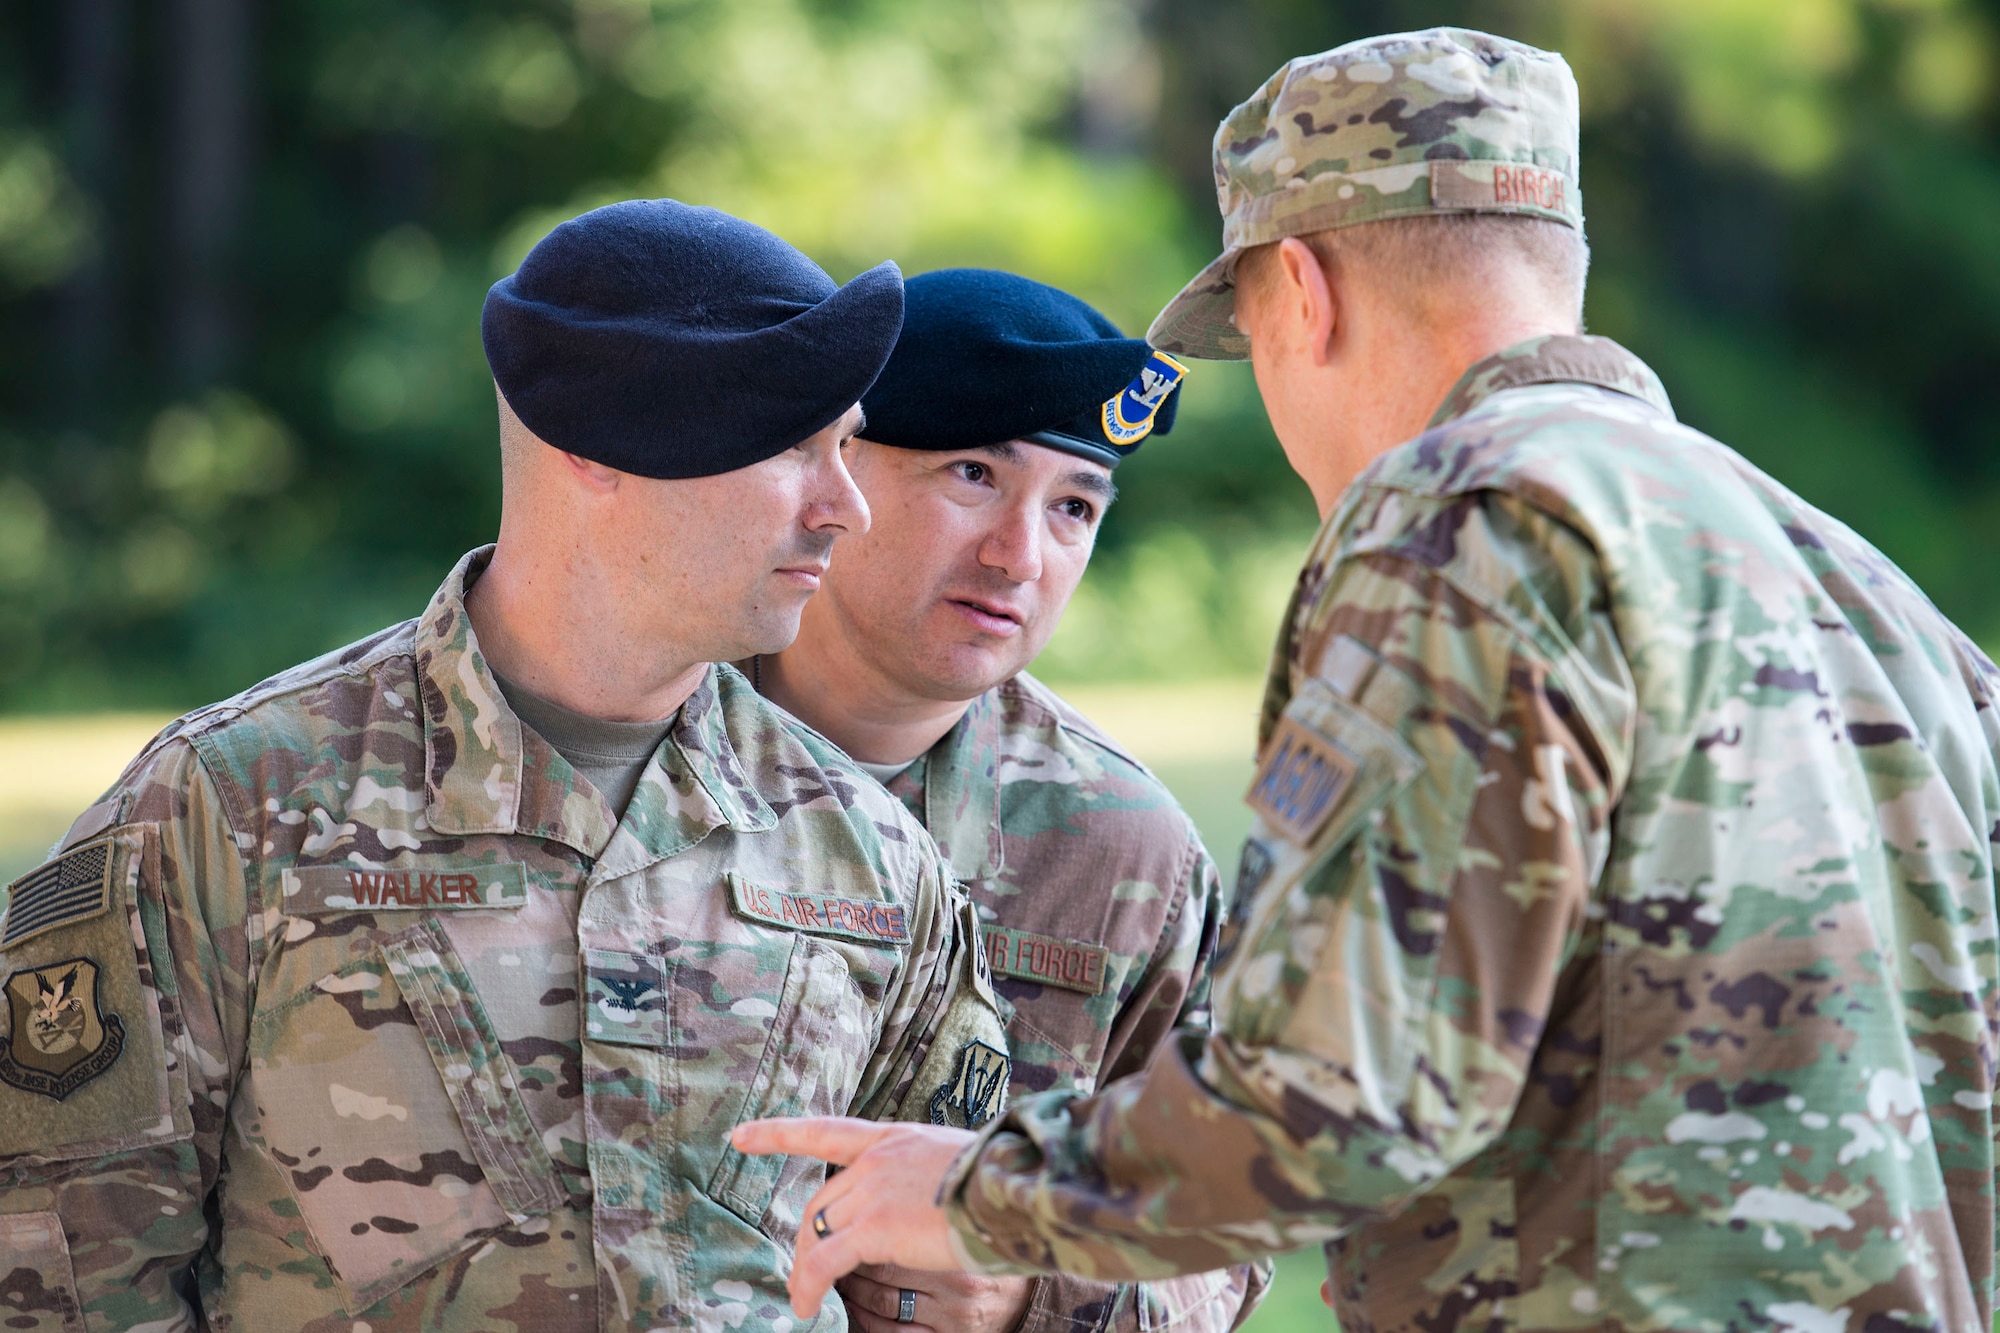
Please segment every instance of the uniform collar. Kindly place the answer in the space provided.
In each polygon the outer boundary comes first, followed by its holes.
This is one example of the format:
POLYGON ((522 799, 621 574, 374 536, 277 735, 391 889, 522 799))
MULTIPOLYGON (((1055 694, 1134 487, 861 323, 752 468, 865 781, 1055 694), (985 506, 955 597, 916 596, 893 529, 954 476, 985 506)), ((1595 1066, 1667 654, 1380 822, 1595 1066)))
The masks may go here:
POLYGON ((961 719, 929 752, 925 766, 923 819, 927 829, 952 865, 954 876, 962 882, 994 879, 1003 866, 1000 787, 997 771, 1000 743, 1000 710, 996 688, 975 699, 961 719))
MULTIPOLYGON (((733 737, 751 737, 759 727, 782 729, 769 715, 772 711, 734 668, 712 665, 682 707, 676 723, 646 769, 600 863, 600 875, 628 874, 691 847, 715 828, 726 826, 736 833, 763 833, 777 827, 778 815, 756 783, 733 737)), ((772 743, 785 739, 773 734, 772 743)))
POLYGON ((490 561, 494 548, 488 545, 466 555, 441 586, 417 624, 414 644, 426 754, 426 821, 438 833, 525 835, 554 840, 615 867, 636 868, 674 854, 723 824, 748 833, 775 827, 776 814, 743 774, 721 702, 718 668, 710 666, 640 779, 621 825, 607 804, 543 739, 524 728, 497 685, 465 611, 464 594, 490 561))
POLYGON ((1497 392, 1528 385, 1560 383, 1592 384, 1642 400, 1672 420, 1675 414, 1660 379, 1645 363, 1611 339, 1594 336, 1547 335, 1521 342, 1474 363, 1447 394, 1426 428, 1435 428, 1466 414, 1497 392))

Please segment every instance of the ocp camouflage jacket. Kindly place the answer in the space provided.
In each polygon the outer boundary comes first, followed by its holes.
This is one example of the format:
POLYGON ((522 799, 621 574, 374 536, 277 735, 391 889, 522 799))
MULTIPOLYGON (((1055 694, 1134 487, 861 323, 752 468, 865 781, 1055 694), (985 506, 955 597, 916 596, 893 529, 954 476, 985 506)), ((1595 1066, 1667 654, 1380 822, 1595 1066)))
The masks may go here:
MULTIPOLYGON (((753 1116, 831 1113, 979 1120, 1004 1091, 1004 1037, 976 947, 972 914, 918 823, 827 744, 788 723, 728 667, 710 670, 649 765, 622 819, 507 707, 472 637, 461 594, 485 558, 474 552, 420 617, 174 723, 71 831, 51 865, 15 883, 0 929, 0 971, 13 1004, 0 1061, 0 1282, 14 1329, 185 1328, 193 1300, 209 1325, 246 1330, 796 1329, 783 1288, 803 1204, 824 1178, 818 1162, 740 1156, 725 1141, 730 1127, 753 1116)), ((811 1327, 844 1328, 837 1302, 811 1327)))
POLYGON ((1217 973, 1215 1034, 1166 1049, 1145 1074, 1082 1103, 1044 1096, 1017 1103, 969 1165, 952 1208, 969 1258, 1119 1276, 1191 1269, 1328 1239, 1338 1318, 1348 1330, 1763 1330, 1774 1333, 1986 1332, 1994 1315, 1996 1069, 2000 1069, 2000 938, 1992 842, 2000 825, 2000 673, 1888 559, 1722 445, 1676 422, 1653 372, 1606 339, 1555 336, 1518 345, 1472 366, 1424 434, 1380 457, 1343 496, 1308 559, 1272 670, 1235 941, 1217 973))
MULTIPOLYGON (((888 785, 925 824, 976 903, 989 964, 1006 1017, 1016 1094, 1056 1089, 1084 1093, 1143 1068, 1176 1027, 1208 1027, 1210 967, 1225 906, 1217 871, 1191 822, 1158 779, 1045 685, 1024 673, 977 698, 960 723, 921 760, 888 785)), ((1235 1327, 1257 1306, 1269 1283, 1268 1263, 1137 1284, 1055 1275, 1038 1278, 1020 1333, 1082 1329, 1221 1331, 1235 1327)))

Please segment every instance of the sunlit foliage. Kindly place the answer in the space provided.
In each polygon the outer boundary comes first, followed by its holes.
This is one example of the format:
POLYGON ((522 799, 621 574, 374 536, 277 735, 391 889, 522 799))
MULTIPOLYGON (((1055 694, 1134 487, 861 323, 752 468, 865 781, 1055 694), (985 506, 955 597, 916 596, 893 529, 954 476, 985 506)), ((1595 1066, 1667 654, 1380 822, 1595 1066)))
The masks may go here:
MULTIPOLYGON (((0 18, 0 542, 0 707, 186 705, 414 611, 456 554, 491 534, 497 507, 491 394, 476 331, 483 291, 556 221, 611 198, 665 194, 724 207, 775 228, 843 277, 889 257, 911 271, 962 263, 1007 266, 1077 290, 1135 332, 1217 243, 1206 150, 1216 119, 1285 58, 1380 29, 1462 21, 1564 48, 1585 97, 1585 202, 1596 252, 1590 322, 1656 362, 1685 417, 1734 444, 1883 545, 1979 636, 1999 639, 2000 417, 1989 381, 2000 343, 1994 0, 1341 0, 354 0, 235 7, 248 55, 231 160, 191 130, 192 60, 174 35, 178 1, 74 0, 0 18), (122 36, 100 50, 79 25, 109 16, 122 36)), ((1198 366, 1179 428, 1125 468, 1094 571, 1045 666, 1069 678, 1239 674, 1257 669, 1314 514, 1268 434, 1243 368, 1198 366)))

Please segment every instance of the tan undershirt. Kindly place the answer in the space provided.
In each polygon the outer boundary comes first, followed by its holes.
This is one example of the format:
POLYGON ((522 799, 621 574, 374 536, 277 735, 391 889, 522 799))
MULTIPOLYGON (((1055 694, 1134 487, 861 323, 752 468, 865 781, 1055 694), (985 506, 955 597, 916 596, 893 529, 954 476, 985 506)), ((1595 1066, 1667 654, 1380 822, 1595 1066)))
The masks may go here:
POLYGON ((494 672, 494 677, 506 700, 527 727, 536 732, 603 795, 616 816, 621 818, 646 766, 674 724, 677 716, 650 722, 611 721, 580 714, 530 691, 494 672))

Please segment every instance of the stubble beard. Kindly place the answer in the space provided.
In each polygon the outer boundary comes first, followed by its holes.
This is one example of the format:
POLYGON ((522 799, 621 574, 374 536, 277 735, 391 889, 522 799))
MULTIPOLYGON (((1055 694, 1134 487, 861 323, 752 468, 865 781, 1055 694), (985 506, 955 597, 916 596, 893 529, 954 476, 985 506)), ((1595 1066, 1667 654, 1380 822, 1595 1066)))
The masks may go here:
MULTIPOLYGON (((1030 663, 1022 651, 1034 630, 1025 624, 1019 635, 1008 641, 970 630, 949 603, 953 599, 941 592, 931 600, 929 614, 919 619, 913 638, 917 650, 904 657, 922 678, 923 692, 930 697, 958 701, 972 700, 1017 674, 1030 663), (924 633, 928 625, 941 623, 945 632, 924 633)), ((976 599, 986 590, 966 590, 976 599)))

